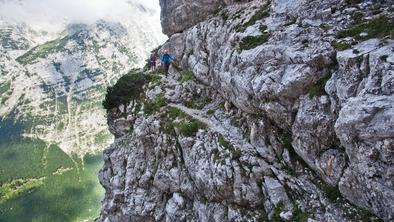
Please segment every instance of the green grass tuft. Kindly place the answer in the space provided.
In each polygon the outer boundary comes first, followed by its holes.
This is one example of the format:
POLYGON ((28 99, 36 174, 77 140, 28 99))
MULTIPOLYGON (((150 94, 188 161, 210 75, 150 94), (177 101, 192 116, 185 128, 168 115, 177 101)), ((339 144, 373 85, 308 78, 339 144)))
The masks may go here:
POLYGON ((284 26, 288 26, 292 25, 296 23, 298 18, 297 17, 289 16, 290 15, 286 16, 286 20, 288 21, 284 24, 284 26))
POLYGON ((261 45, 269 40, 270 36, 270 34, 268 33, 263 33, 262 35, 254 36, 248 36, 242 39, 242 40, 239 45, 241 50, 247 50, 255 48, 260 45, 261 45))
POLYGON ((364 40, 374 38, 383 38, 387 36, 389 36, 393 37, 394 29, 394 22, 390 20, 387 16, 383 15, 369 21, 358 24, 354 24, 350 27, 347 29, 338 32, 337 34, 337 38, 354 37, 358 40, 364 40), (364 32, 368 33, 366 34, 368 35, 361 37, 360 34, 364 32))
POLYGON ((211 115, 215 113, 215 110, 209 109, 207 112, 208 115, 211 115))
POLYGON ((345 2, 347 5, 354 6, 362 2, 362 0, 345 0, 345 2))
POLYGON ((218 13, 218 17, 219 15, 224 21, 228 20, 229 16, 227 11, 226 10, 222 10, 218 13))
POLYGON ((195 136, 199 129, 206 129, 207 127, 207 125, 203 123, 196 119, 191 119, 187 120, 184 120, 177 124, 177 126, 176 126, 179 130, 181 134, 187 137, 190 137, 195 136))
POLYGON ((281 201, 280 203, 279 203, 275 206, 274 211, 272 218, 272 222, 282 222, 282 220, 280 216, 281 211, 282 212, 284 205, 281 201))
POLYGON ((319 25, 320 28, 326 31, 329 30, 329 25, 325 23, 323 23, 319 25))
POLYGON ((201 109, 205 107, 207 105, 212 102, 212 99, 209 97, 204 97, 194 96, 193 98, 189 100, 184 103, 186 107, 194 109, 201 109))
POLYGON ((378 218, 372 213, 367 209, 364 208, 360 210, 360 214, 359 216, 361 217, 361 221, 364 222, 382 222, 384 221, 379 218, 378 218))
POLYGON ((326 196, 331 202, 335 203, 339 200, 338 199, 342 197, 342 196, 338 188, 337 187, 333 187, 328 185, 324 185, 323 188, 323 190, 326 195, 326 196))
POLYGON ((309 94, 310 98, 312 98, 316 96, 321 96, 327 93, 325 91, 325 86, 327 82, 331 77, 331 75, 327 75, 321 79, 313 86, 309 89, 309 94))
POLYGON ((163 94, 162 94, 158 96, 151 102, 145 102, 144 105, 144 113, 148 116, 152 115, 160 111, 161 108, 167 105, 167 101, 163 94))
POLYGON ((265 25, 263 23, 261 26, 260 24, 259 30, 263 33, 269 28, 265 25))
POLYGON ((226 140, 221 134, 218 139, 219 144, 225 148, 227 149, 231 149, 233 147, 231 143, 226 140))
POLYGON ((363 13, 361 12, 354 12, 352 15, 352 19, 354 22, 359 21, 361 21, 363 17, 363 13))
POLYGON ((148 83, 150 84, 148 85, 153 85, 155 86, 160 84, 162 79, 162 77, 157 74, 146 74, 145 76, 147 84, 148 83))
POLYGON ((179 82, 183 83, 193 79, 194 77, 193 72, 189 71, 184 71, 183 70, 182 75, 178 80, 179 82))
POLYGON ((193 118, 185 113, 181 110, 177 108, 171 107, 168 106, 166 110, 162 116, 161 126, 161 130, 165 133, 167 134, 176 136, 175 133, 175 128, 177 128, 178 129, 180 134, 184 136, 189 137, 195 136, 199 129, 207 129, 208 127, 207 125, 203 123, 198 120, 193 118))
POLYGON ((242 151, 236 148, 228 141, 221 135, 219 135, 218 139, 218 143, 225 149, 229 151, 233 160, 238 159, 242 156, 242 151))
POLYGON ((341 51, 349 49, 352 47, 351 44, 343 42, 333 41, 331 44, 334 48, 341 51))
POLYGON ((175 120, 177 118, 185 118, 186 116, 186 114, 181 110, 177 108, 173 107, 169 107, 167 112, 169 116, 169 117, 171 120, 175 120))
POLYGON ((302 211, 298 206, 299 205, 296 205, 293 210, 293 221, 296 222, 306 222, 308 219, 308 214, 302 211))

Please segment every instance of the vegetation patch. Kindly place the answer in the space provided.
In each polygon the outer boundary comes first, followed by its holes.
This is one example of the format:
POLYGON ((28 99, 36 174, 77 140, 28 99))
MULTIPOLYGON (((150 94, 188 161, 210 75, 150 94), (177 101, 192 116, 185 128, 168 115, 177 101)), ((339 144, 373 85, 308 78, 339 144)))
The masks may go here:
POLYGON ((296 23, 298 18, 296 17, 287 15, 286 18, 287 22, 283 25, 285 26, 289 26, 292 25, 296 23))
POLYGON ((168 116, 171 120, 175 120, 177 118, 181 118, 179 119, 186 118, 187 115, 181 110, 177 108, 173 107, 168 107, 167 114, 168 112, 168 116))
MULTIPOLYGON (((279 129, 278 132, 279 142, 282 144, 283 148, 287 149, 289 153, 289 155, 292 161, 293 162, 297 161, 299 163, 303 166, 306 167, 308 167, 307 163, 297 154, 292 145, 292 135, 290 131, 279 129)), ((293 169, 290 165, 289 168, 287 170, 290 175, 295 175, 296 173, 296 169, 293 169)))
POLYGON ((232 148, 232 144, 225 139, 221 134, 218 139, 219 144, 225 148, 227 149, 231 149, 232 148))
POLYGON ((345 0, 346 4, 349 5, 354 6, 362 2, 362 0, 345 0))
POLYGON ((237 25, 234 29, 238 32, 243 32, 249 27, 253 25, 258 21, 263 19, 269 16, 269 7, 270 3, 268 1, 268 3, 261 7, 248 21, 242 24, 237 25))
POLYGON ((20 136, 27 127, 24 125, 15 127, 13 119, 8 123, 2 120, 0 126, 0 161, 2 164, 0 175, 0 207, 1 211, 0 216, 0 221, 14 222, 29 221, 74 221, 93 220, 99 216, 101 206, 100 202, 104 196, 104 191, 97 180, 97 174, 103 164, 100 153, 92 157, 85 156, 85 158, 68 155, 55 145, 50 145, 41 140, 24 138, 20 136))
POLYGON ((163 94, 162 94, 158 96, 151 102, 145 102, 144 105, 144 113, 148 116, 149 116, 160 111, 161 108, 167 105, 167 101, 163 94))
POLYGON ((161 83, 162 77, 156 74, 146 74, 145 77, 146 77, 146 81, 150 84, 156 84, 161 83))
POLYGON ((224 148, 230 152, 231 154, 232 159, 238 159, 240 158, 242 154, 241 150, 240 150, 236 148, 228 141, 221 135, 219 135, 218 139, 218 143, 224 148))
POLYGON ((293 221, 296 222, 306 222, 308 219, 308 214, 302 211, 298 206, 299 205, 295 205, 293 211, 293 221))
POLYGON ((174 132, 175 125, 175 121, 180 120, 178 119, 183 119, 187 116, 186 115, 184 112, 177 108, 173 107, 167 107, 166 111, 165 111, 161 117, 162 121, 161 122, 161 131, 162 131, 167 134, 171 135, 175 135, 175 130, 174 132))
POLYGON ((5 93, 9 90, 10 90, 11 86, 11 82, 9 81, 6 82, 1 84, 0 85, 0 96, 5 93))
POLYGON ((117 83, 113 86, 107 88, 107 93, 105 99, 102 103, 105 109, 109 110, 113 108, 119 107, 120 105, 124 105, 125 109, 131 103, 134 105, 143 95, 143 87, 146 80, 146 76, 142 73, 132 69, 132 71, 120 78, 117 83))
POLYGON ((327 82, 331 77, 331 75, 327 75, 321 79, 314 85, 309 89, 309 97, 312 98, 316 96, 321 96, 326 94, 325 90, 325 86, 327 82))
POLYGON ((167 107, 166 111, 164 113, 161 117, 162 117, 161 125, 161 129, 164 133, 172 135, 175 135, 175 129, 178 129, 180 134, 184 136, 189 137, 195 136, 199 129, 207 129, 208 127, 206 124, 188 115, 181 110, 177 108, 173 107, 167 107))
POLYGON ((188 137, 190 137, 195 136, 199 129, 207 129, 207 125, 204 123, 203 123, 196 119, 192 118, 188 118, 178 123, 176 126, 179 130, 182 135, 188 137))
POLYGON ((207 112, 208 115, 211 115, 215 113, 215 110, 209 109, 207 112))
POLYGON ((352 15, 352 19, 354 23, 357 21, 361 21, 363 17, 363 13, 358 11, 356 13, 355 11, 352 15))
POLYGON ((255 48, 260 45, 261 45, 269 40, 270 36, 270 34, 268 33, 263 33, 263 34, 256 36, 248 36, 242 39, 242 40, 239 45, 241 50, 247 50, 255 48))
POLYGON ((319 26, 320 28, 326 31, 329 30, 329 25, 326 23, 321 23, 319 26))
POLYGON ((196 109, 201 109, 203 108, 212 102, 212 99, 210 97, 206 97, 194 96, 193 98, 185 102, 185 106, 189 108, 196 109))
POLYGON ((378 218, 367 209, 366 210, 365 208, 360 210, 360 217, 362 218, 360 218, 362 222, 383 222, 383 220, 379 218, 378 218))
POLYGON ((241 117, 232 117, 230 121, 230 124, 237 127, 241 127, 244 121, 241 117))
POLYGON ((9 200, 25 192, 33 189, 44 184, 45 177, 38 179, 25 179, 27 180, 22 179, 18 179, 14 180, 9 183, 7 183, 3 184, 0 188, 0 204, 2 204, 8 200, 9 200))
POLYGON ((280 214, 282 211, 284 206, 283 202, 280 202, 275 206, 273 214, 272 219, 273 222, 282 222, 282 220, 280 216, 280 214))
POLYGON ((228 12, 224 9, 220 8, 219 7, 216 11, 215 13, 214 11, 214 16, 219 17, 221 17, 225 22, 229 17, 228 12))
POLYGON ((183 83, 193 79, 194 77, 193 72, 189 71, 183 71, 181 77, 177 80, 182 83, 183 83))
POLYGON ((156 73, 154 74, 145 74, 146 83, 144 84, 146 84, 148 89, 152 89, 156 87, 157 86, 161 85, 162 81, 162 77, 156 73))
POLYGON ((46 43, 33 48, 23 55, 17 58, 16 61, 17 61, 21 64, 30 64, 36 60, 38 58, 44 58, 49 54, 50 54, 63 51, 68 41, 68 37, 63 37, 65 38, 60 38, 46 43))
POLYGON ((347 29, 338 32, 337 34, 337 38, 353 37, 358 40, 364 40, 372 38, 383 38, 387 36, 391 36, 391 38, 394 38, 394 22, 385 15, 384 15, 377 17, 370 21, 365 22, 358 24, 354 24, 350 27, 347 29), (366 33, 366 35, 364 36, 360 36, 361 33, 366 33))
POLYGON ((292 149, 292 135, 290 133, 286 133, 283 131, 279 133, 280 138, 280 142, 281 142, 284 148, 288 149, 292 149))
POLYGON ((326 195, 326 196, 330 201, 334 203, 338 202, 338 201, 342 196, 338 188, 323 184, 323 190, 326 195))
POLYGON ((350 44, 345 42, 333 41, 331 44, 334 48, 341 51, 346 50, 351 48, 353 46, 350 44))

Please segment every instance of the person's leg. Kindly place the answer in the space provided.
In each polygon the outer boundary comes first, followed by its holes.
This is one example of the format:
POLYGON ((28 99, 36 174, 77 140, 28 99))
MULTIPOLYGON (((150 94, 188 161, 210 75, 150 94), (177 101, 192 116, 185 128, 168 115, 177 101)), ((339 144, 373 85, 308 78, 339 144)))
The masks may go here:
POLYGON ((170 64, 168 63, 166 64, 165 65, 165 75, 167 78, 169 69, 170 64))

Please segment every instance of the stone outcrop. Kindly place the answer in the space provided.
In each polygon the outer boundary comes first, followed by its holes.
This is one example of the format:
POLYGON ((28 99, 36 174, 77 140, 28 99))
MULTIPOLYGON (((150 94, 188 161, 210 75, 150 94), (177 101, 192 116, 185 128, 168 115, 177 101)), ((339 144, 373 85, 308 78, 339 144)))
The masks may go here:
POLYGON ((181 32, 190 27, 204 20, 216 10, 223 5, 223 0, 204 0, 200 1, 186 0, 161 0, 160 5, 162 9, 161 14, 161 18, 163 33, 170 35, 181 32))
MULTIPOLYGON (((363 27, 380 19, 393 24, 393 6, 386 2, 375 3, 368 1, 255 1, 216 2, 210 5, 203 1, 161 1, 163 28, 171 37, 163 47, 169 48, 184 71, 172 69, 168 78, 164 78, 158 83, 146 85, 146 98, 141 112, 133 112, 133 106, 128 109, 133 125, 127 133, 121 135, 105 153, 105 164, 99 179, 107 190, 100 221, 307 221, 369 221, 376 217, 386 221, 394 221, 394 167, 393 163, 394 131, 394 53, 393 34, 388 33, 369 36, 368 29, 354 35, 340 31, 356 26, 354 18, 360 16, 365 19, 363 27), (151 104, 164 98, 168 101, 155 112, 148 111, 151 104), (183 14, 175 21, 171 21, 176 13, 183 14)), ((114 126, 117 121, 109 121, 110 126, 114 126)))
POLYGON ((166 34, 170 36, 176 33, 179 33, 203 21, 216 12, 217 13, 222 8, 226 6, 231 4, 250 1, 251 0, 201 0, 197 1, 191 0, 160 0, 160 5, 162 9, 161 14, 161 20, 163 31, 166 34))

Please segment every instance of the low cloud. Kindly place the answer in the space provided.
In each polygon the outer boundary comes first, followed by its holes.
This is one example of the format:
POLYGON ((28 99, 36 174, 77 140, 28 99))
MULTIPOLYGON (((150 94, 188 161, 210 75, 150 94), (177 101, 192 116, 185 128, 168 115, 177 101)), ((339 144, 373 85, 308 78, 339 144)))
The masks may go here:
POLYGON ((48 29, 50 25, 53 28, 69 23, 92 23, 100 19, 103 19, 113 21, 119 21, 130 16, 138 10, 143 10, 146 16, 159 17, 159 4, 158 0, 0 0, 0 16, 1 20, 17 22, 23 22, 35 28, 48 29))

